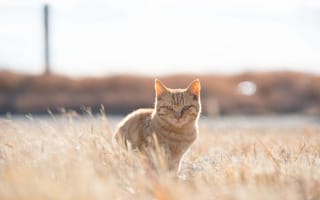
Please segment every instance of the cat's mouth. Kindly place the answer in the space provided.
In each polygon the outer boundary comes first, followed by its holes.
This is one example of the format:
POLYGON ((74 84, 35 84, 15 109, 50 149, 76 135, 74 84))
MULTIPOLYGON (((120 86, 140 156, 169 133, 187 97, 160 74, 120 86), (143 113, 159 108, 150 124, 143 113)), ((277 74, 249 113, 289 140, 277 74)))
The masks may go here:
POLYGON ((174 120, 175 122, 179 122, 183 119, 181 118, 176 118, 175 116, 174 120))
POLYGON ((178 118, 174 118, 174 120, 173 120, 175 125, 178 127, 182 127, 180 126, 184 125, 184 120, 181 118, 176 119, 178 118))
POLYGON ((185 126, 186 122, 187 123, 185 118, 178 118, 174 117, 170 117, 164 120, 168 122, 167 123, 171 124, 173 127, 180 128, 184 126, 185 126))

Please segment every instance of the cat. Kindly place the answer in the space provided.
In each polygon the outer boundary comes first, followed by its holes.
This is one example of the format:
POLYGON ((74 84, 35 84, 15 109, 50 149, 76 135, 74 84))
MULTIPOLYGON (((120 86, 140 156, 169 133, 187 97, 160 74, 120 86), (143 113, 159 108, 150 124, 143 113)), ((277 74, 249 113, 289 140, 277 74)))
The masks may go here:
POLYGON ((123 121, 119 123, 118 127, 115 132, 114 137, 118 143, 126 147, 130 146, 130 148, 139 150, 141 152, 148 152, 147 148, 155 148, 154 140, 157 142, 159 147, 164 150, 165 158, 169 170, 173 170, 177 172, 180 170, 181 160, 183 156, 196 139, 198 135, 198 121, 201 109, 200 94, 200 89, 201 87, 199 79, 197 79, 190 83, 188 87, 184 89, 171 89, 167 87, 159 80, 155 79, 155 105, 153 109, 138 109, 127 116, 123 121))

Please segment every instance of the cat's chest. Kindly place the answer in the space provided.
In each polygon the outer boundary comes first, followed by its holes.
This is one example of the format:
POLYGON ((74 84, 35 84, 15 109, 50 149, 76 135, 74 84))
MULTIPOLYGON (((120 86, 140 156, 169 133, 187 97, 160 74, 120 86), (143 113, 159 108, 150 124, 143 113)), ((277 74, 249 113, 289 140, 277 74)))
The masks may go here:
POLYGON ((150 139, 154 142, 155 139, 158 144, 166 149, 170 150, 170 152, 177 152, 175 153, 183 152, 188 149, 189 146, 195 141, 197 132, 193 132, 185 134, 180 132, 177 133, 172 131, 153 131, 149 140, 150 142, 150 139))

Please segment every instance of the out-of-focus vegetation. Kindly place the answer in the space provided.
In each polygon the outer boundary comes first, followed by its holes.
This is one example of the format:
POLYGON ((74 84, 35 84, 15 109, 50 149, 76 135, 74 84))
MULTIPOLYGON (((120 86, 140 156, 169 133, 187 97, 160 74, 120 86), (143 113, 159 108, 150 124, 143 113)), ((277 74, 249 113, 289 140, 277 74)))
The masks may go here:
MULTIPOLYGON (((100 78, 84 78, 74 79, 59 75, 33 75, 19 74, 2 70, 0 73, 0 113, 44 113, 50 110, 54 112, 62 108, 78 110, 83 106, 88 106, 92 108, 94 112, 99 110, 101 104, 105 106, 107 113, 127 113, 139 107, 152 107, 154 99, 153 77, 145 77, 129 75, 115 76, 100 78)), ((189 82, 195 78, 200 78, 202 85, 202 96, 203 112, 209 114, 259 114, 282 113, 299 113, 311 115, 320 115, 320 77, 315 75, 293 72, 269 72, 267 73, 246 73, 238 75, 202 75, 198 76, 190 75, 179 75, 159 77, 168 87, 186 87, 189 82), (249 96, 239 92, 238 84, 244 81, 250 81, 256 85, 256 92, 249 96)))

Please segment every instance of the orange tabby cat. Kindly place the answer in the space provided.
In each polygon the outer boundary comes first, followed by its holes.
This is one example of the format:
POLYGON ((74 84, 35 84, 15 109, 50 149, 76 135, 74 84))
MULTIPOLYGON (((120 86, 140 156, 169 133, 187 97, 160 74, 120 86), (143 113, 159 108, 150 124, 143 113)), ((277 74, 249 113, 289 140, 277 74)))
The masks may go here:
POLYGON ((115 139, 121 144, 128 146, 128 142, 132 148, 144 151, 150 147, 155 147, 153 142, 156 135, 156 140, 158 144, 164 151, 169 169, 174 169, 178 170, 180 166, 180 160, 192 143, 196 140, 198 133, 197 123, 201 109, 200 96, 200 83, 198 79, 194 80, 186 89, 172 89, 168 88, 160 81, 156 79, 155 82, 155 90, 156 92, 155 105, 154 109, 140 109, 133 112, 126 117, 119 125, 115 133, 115 139))

